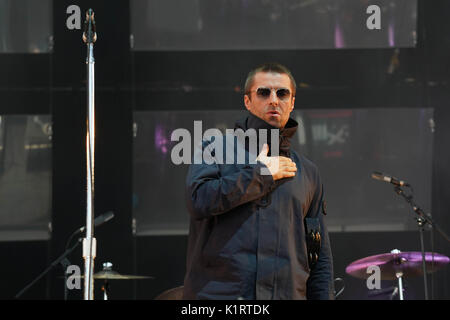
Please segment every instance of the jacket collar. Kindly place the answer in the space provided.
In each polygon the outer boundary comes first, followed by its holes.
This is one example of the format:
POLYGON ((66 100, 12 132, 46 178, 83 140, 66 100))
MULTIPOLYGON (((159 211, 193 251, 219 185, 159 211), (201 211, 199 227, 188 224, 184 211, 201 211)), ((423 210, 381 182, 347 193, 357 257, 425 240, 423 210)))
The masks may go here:
POLYGON ((271 138, 270 135, 271 129, 275 129, 279 130, 279 155, 290 156, 290 152, 291 138, 295 133, 298 127, 298 123, 294 119, 290 118, 283 129, 279 129, 273 126, 256 116, 249 112, 247 116, 243 119, 239 120, 236 124, 235 129, 240 128, 245 131, 252 128, 258 131, 260 129, 267 129, 269 133, 268 139, 269 149, 270 147, 271 138))

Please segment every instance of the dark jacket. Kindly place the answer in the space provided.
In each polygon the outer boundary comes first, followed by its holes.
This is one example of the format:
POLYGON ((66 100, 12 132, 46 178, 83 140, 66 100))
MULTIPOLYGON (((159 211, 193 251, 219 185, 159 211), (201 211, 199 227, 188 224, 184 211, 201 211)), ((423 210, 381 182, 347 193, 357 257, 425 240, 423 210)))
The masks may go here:
MULTIPOLYGON (((289 157, 297 164, 297 173, 295 177, 274 181, 271 175, 260 175, 260 169, 266 167, 260 161, 255 164, 191 164, 186 181, 187 208, 190 214, 190 226, 187 255, 187 268, 184 283, 184 299, 330 299, 334 298, 332 258, 328 234, 324 223, 323 190, 317 167, 309 160, 290 150, 290 139, 296 131, 298 123, 290 118, 284 129, 280 130, 280 155, 289 157), (312 271, 308 262, 304 221, 305 216, 318 219, 320 223, 322 243, 318 262, 312 271)), ((246 119, 237 123, 236 128, 248 129, 273 128, 264 121, 250 114, 246 119)), ((210 142, 203 143, 207 147, 210 142)))

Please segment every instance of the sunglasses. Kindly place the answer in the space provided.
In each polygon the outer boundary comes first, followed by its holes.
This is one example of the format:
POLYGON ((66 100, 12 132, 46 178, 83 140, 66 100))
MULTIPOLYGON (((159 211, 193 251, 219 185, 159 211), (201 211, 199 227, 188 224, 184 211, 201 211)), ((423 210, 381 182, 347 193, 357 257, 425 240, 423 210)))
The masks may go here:
MULTIPOLYGON (((265 88, 266 87, 262 87, 252 91, 256 91, 256 95, 261 98, 264 99, 266 99, 270 97, 272 90, 275 90, 275 89, 265 88)), ((288 100, 291 94, 290 90, 285 88, 278 88, 280 89, 276 89, 276 96, 281 100, 288 100)))

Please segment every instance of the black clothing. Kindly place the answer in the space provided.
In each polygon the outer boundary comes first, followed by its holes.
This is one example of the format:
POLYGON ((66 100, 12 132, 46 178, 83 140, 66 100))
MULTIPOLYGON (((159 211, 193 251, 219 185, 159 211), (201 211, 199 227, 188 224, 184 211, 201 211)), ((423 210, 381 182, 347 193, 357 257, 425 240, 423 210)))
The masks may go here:
MULTIPOLYGON (((187 259, 187 270, 184 283, 184 299, 329 299, 333 298, 333 281, 332 258, 328 234, 323 219, 323 189, 317 167, 309 160, 290 149, 290 139, 296 131, 298 123, 290 118, 285 128, 280 130, 280 155, 289 157, 298 165, 295 177, 274 181, 271 175, 261 175, 260 170, 267 167, 260 162, 253 164, 191 164, 186 181, 187 206, 191 217, 187 259), (309 269, 305 236, 304 217, 319 218, 322 231, 322 243, 319 259, 314 269, 309 269)), ((256 116, 250 114, 246 119, 237 123, 236 128, 246 129, 276 129, 256 116)), ((211 141, 204 144, 206 148, 211 141)), ((226 142, 224 137, 224 151, 226 142)))

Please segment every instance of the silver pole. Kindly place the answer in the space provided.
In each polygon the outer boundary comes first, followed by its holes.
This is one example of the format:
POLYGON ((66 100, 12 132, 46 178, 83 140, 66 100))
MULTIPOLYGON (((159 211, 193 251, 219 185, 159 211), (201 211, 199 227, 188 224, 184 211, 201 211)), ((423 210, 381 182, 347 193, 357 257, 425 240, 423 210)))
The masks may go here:
POLYGON ((84 300, 94 300, 94 281, 93 277, 94 261, 96 254, 96 240, 94 237, 94 182, 95 136, 95 83, 93 45, 96 39, 94 14, 91 8, 86 12, 85 31, 83 34, 83 40, 87 45, 87 57, 86 62, 88 75, 87 88, 88 96, 87 94, 88 114, 87 124, 86 147, 87 175, 87 196, 86 219, 86 236, 83 240, 83 256, 85 264, 84 289, 84 300))
POLYGON ((107 289, 108 291, 108 287, 109 283, 108 285, 107 280, 105 280, 104 287, 103 286, 104 296, 104 300, 108 300, 108 294, 107 289))
MULTIPOLYGON (((398 281, 399 300, 404 300, 403 287, 402 276, 403 278, 403 273, 401 264, 407 261, 403 258, 401 258, 395 261, 396 265, 399 268, 396 271, 395 275, 398 281)), ((397 249, 390 250, 392 254, 399 254, 402 252, 401 251, 397 249)))
POLYGON ((404 300, 403 289, 402 277, 403 275, 402 273, 398 273, 397 275, 398 281, 399 298, 399 300, 404 300))

